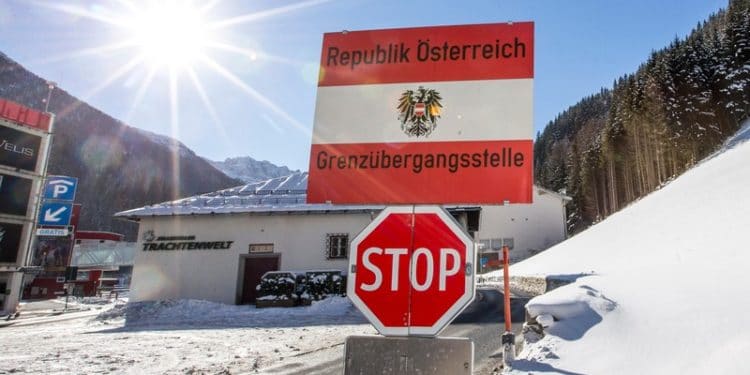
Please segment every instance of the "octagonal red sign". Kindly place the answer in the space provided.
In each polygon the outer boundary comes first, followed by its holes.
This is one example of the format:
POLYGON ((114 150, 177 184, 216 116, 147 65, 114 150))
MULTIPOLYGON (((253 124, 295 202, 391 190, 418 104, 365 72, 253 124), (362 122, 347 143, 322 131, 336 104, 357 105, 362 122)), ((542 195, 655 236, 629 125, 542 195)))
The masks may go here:
POLYGON ((349 297, 381 334, 389 336, 423 335, 435 336, 460 313, 473 299, 475 291, 474 274, 475 254, 473 241, 447 212, 439 206, 398 206, 385 208, 350 244, 350 273, 347 285, 349 297))

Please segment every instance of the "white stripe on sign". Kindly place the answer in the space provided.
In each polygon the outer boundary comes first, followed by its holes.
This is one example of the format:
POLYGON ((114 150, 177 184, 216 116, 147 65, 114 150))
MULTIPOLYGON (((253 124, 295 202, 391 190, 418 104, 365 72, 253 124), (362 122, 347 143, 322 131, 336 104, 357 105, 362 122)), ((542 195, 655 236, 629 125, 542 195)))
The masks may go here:
POLYGON ((533 138, 533 79, 437 82, 318 87, 313 137, 313 144, 366 143, 497 140, 527 140, 533 138), (434 130, 429 136, 409 137, 401 128, 400 112, 398 106, 400 97, 407 90, 417 91, 420 86, 437 91, 441 97, 442 108, 434 130))

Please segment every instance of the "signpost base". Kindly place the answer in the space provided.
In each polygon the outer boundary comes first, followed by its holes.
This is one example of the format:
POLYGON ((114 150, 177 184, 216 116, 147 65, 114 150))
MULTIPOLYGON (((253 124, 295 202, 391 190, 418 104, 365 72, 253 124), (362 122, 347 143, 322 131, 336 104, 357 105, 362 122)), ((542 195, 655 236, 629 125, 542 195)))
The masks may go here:
POLYGON ((515 334, 512 332, 505 332, 501 337, 502 349, 503 367, 506 368, 511 367, 512 362, 515 358, 515 334))
POLYGON ((345 375, 387 374, 392 375, 400 374, 469 375, 473 373, 474 346, 472 340, 465 338, 455 338, 399 337, 366 336, 348 336, 345 343, 344 370, 345 375))
POLYGON ((510 309, 511 300, 510 295, 509 260, 509 250, 508 246, 503 246, 503 259, 504 281, 504 309, 505 331, 501 338, 503 357, 503 364, 505 368, 509 368, 515 357, 515 336, 511 329, 511 321, 512 317, 510 309))

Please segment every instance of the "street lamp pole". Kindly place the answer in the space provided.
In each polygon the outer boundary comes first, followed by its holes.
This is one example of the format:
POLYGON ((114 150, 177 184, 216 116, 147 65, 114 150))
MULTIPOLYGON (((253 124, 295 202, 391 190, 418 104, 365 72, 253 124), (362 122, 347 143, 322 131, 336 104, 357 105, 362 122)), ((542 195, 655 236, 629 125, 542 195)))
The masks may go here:
POLYGON ((44 112, 48 112, 50 100, 51 100, 51 96, 53 91, 56 86, 56 83, 51 81, 47 81, 48 89, 48 94, 46 99, 45 100, 45 105, 44 112))

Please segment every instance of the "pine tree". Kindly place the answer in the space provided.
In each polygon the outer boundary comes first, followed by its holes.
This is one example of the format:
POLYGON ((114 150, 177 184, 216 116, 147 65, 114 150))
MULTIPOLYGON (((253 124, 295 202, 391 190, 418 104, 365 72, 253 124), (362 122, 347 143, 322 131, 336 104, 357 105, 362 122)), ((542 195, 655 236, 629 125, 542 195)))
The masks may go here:
POLYGON ((738 124, 750 114, 750 0, 732 0, 726 10, 721 10, 696 26, 686 39, 675 38, 665 49, 653 52, 647 61, 634 73, 620 77, 614 82, 611 90, 603 89, 597 94, 585 98, 556 117, 536 138, 534 167, 538 185, 565 192, 574 199, 568 206, 570 232, 574 233, 618 210, 634 200, 656 189, 714 150, 737 129, 738 124))

